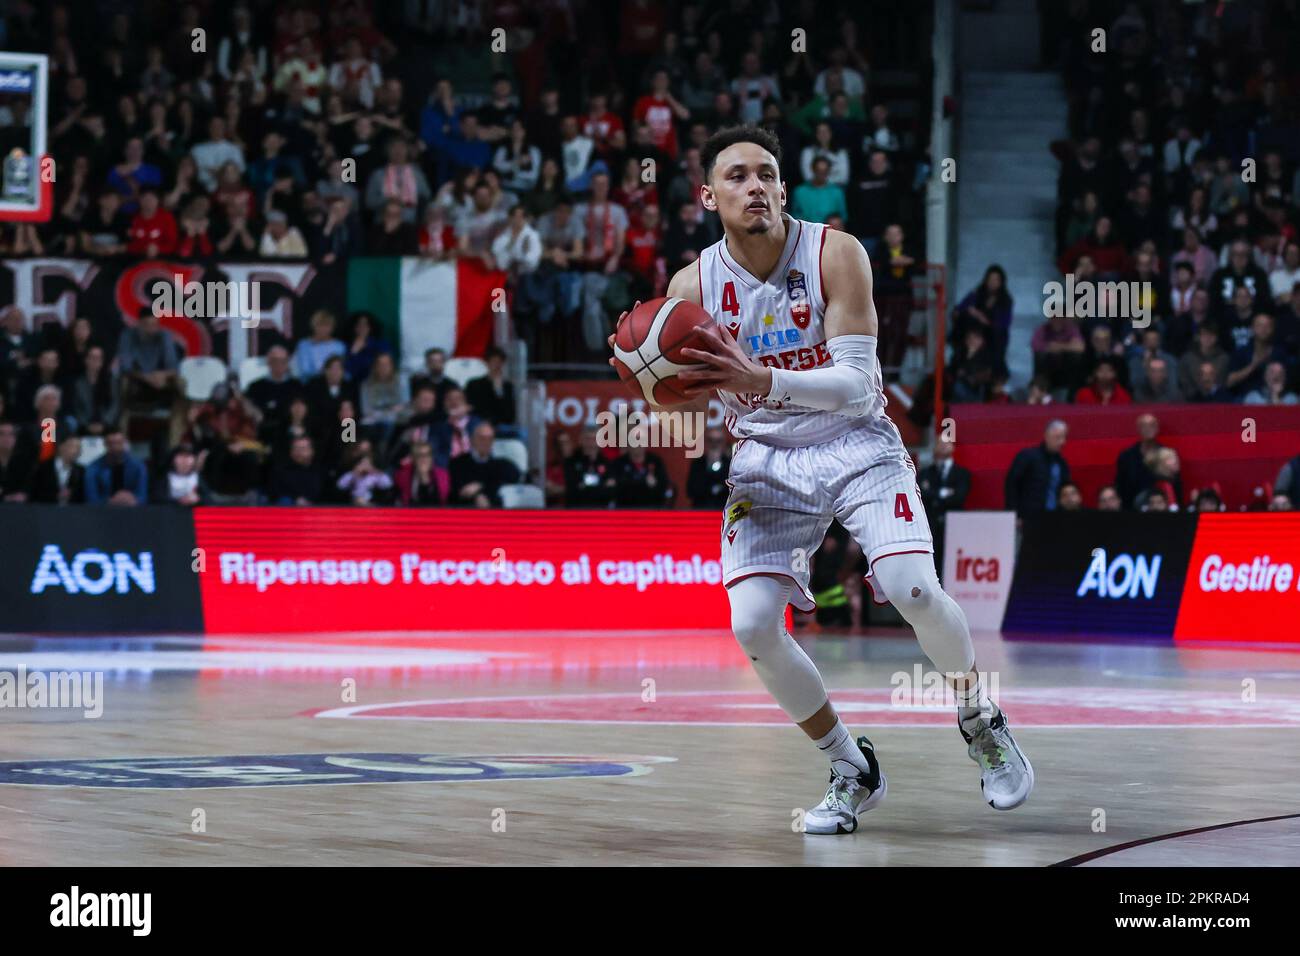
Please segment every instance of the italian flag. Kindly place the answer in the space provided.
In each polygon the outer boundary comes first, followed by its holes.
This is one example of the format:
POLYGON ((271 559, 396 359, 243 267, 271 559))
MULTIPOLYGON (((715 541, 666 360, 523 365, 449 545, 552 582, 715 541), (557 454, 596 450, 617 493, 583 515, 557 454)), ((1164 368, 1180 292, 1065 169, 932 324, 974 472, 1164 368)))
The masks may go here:
POLYGON ((416 257, 363 257, 351 259, 348 266, 347 303, 348 312, 367 310, 376 316, 383 336, 397 351, 402 367, 412 370, 423 367, 423 355, 428 348, 441 347, 451 356, 482 357, 492 341, 494 321, 493 302, 496 290, 505 288, 506 272, 486 270, 478 260, 469 259, 435 263, 416 257))

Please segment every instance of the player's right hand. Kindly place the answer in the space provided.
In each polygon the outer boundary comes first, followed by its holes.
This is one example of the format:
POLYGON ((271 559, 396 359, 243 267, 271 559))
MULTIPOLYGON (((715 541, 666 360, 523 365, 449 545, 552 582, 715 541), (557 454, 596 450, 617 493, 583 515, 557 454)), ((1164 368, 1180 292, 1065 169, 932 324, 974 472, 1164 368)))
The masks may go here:
MULTIPOLYGON (((620 314, 616 328, 625 320, 629 313, 641 304, 640 300, 636 300, 631 310, 626 310, 620 314)), ((607 343, 612 353, 614 348, 616 336, 616 332, 609 335, 607 339, 607 343)), ((612 355, 607 361, 609 365, 614 366, 615 360, 612 355)))

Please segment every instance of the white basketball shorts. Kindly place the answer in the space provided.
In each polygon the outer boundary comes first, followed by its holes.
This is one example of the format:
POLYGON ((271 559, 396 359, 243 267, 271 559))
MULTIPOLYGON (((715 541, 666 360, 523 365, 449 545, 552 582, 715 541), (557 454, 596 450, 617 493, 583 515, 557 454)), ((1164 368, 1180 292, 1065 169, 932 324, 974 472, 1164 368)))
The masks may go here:
POLYGON ((731 491, 723 517, 721 547, 725 587, 753 574, 775 574, 792 578, 796 584, 790 602, 803 611, 816 610, 809 586, 809 560, 821 544, 832 519, 837 519, 858 543, 867 559, 867 581, 878 604, 888 600, 872 573, 878 559, 898 553, 933 553, 933 541, 917 486, 914 466, 903 450, 883 449, 878 436, 857 428, 827 442, 801 447, 778 447, 747 438, 736 445, 728 481, 731 491))

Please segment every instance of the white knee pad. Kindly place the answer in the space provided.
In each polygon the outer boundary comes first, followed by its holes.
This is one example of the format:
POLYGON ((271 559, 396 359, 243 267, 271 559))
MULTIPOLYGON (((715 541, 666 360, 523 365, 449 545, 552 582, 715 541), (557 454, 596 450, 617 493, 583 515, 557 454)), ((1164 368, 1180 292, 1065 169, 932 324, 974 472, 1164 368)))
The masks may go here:
POLYGON ((793 585, 790 579, 766 575, 755 575, 739 580, 728 588, 733 632, 768 691, 792 720, 802 722, 817 712, 828 701, 824 685, 813 663, 785 629, 785 610, 793 585))
POLYGON ((927 553, 910 553, 884 556, 878 559, 871 569, 890 601, 915 631, 922 648, 938 670, 945 673, 965 673, 973 668, 974 654, 967 620, 959 605, 942 589, 935 572, 932 556, 927 553))

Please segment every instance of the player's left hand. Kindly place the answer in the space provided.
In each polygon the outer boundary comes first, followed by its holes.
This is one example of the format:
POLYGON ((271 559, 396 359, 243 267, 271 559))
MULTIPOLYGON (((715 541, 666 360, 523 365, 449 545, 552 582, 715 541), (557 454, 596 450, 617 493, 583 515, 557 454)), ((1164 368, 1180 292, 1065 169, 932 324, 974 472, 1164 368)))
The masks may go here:
POLYGON ((678 373, 678 379, 687 385, 686 394, 692 397, 704 394, 714 389, 739 393, 755 393, 764 397, 770 392, 772 382, 771 369, 750 360, 741 349, 737 341, 719 324, 703 332, 701 344, 708 349, 685 347, 679 351, 683 357, 708 367, 701 370, 686 370, 678 373))

